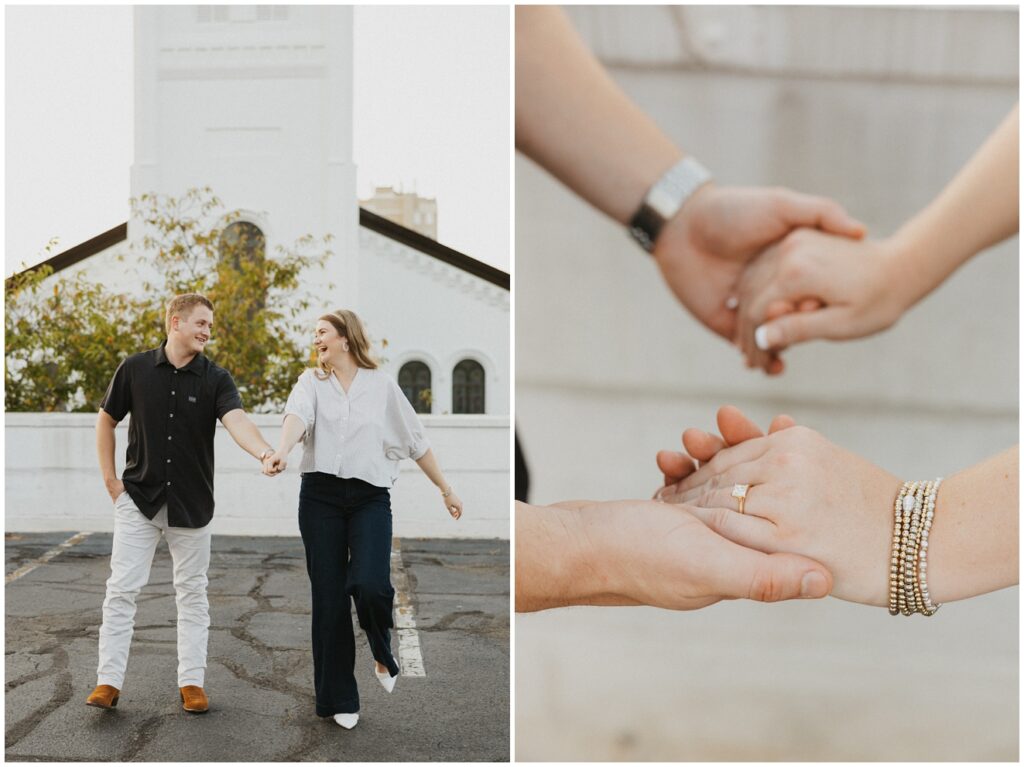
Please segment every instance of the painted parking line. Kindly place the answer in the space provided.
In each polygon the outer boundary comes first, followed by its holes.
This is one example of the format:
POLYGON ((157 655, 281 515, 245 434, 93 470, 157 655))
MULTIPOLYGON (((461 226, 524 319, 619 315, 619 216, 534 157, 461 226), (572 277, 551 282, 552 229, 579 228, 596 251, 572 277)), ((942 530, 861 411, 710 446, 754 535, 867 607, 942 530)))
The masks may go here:
POLYGON ((417 677, 425 677, 426 673, 422 657, 411 594, 409 581, 402 558, 400 542, 396 537, 393 541, 391 557, 391 579, 396 592, 395 601, 395 625, 398 636, 398 660, 402 676, 417 677))
POLYGON ((26 575, 42 565, 50 561, 65 551, 81 542, 91 535, 91 532, 79 532, 39 557, 25 564, 5 576, 5 585, 6 585, 26 575))

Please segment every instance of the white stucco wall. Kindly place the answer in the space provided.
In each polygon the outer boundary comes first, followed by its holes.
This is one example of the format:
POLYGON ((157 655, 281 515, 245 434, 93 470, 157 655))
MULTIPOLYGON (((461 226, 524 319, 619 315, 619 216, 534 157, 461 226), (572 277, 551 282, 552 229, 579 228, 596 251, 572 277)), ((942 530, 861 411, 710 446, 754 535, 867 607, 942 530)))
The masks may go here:
MULTIPOLYGON (((5 530, 27 532, 84 530, 102 532, 113 531, 112 507, 100 478, 95 455, 94 414, 7 413, 5 431, 5 530)), ((436 489, 412 461, 403 461, 400 477, 392 491, 392 507, 396 537, 484 538, 509 538, 509 418, 505 416, 422 416, 432 447, 447 477, 464 502, 464 516, 456 523, 447 513, 436 489)), ((261 476, 257 461, 239 448, 220 424, 215 437, 215 534, 298 536, 297 511, 301 446, 292 451, 290 469, 275 478, 261 476)), ((267 440, 276 445, 280 432, 280 416, 256 415, 252 416, 267 440)), ((123 470, 128 418, 118 426, 116 455, 118 475, 123 470)))
MULTIPOLYGON (((531 470, 534 501, 649 497, 659 481, 654 452, 677 445, 684 426, 714 427, 714 410, 725 402, 741 406, 762 424, 781 410, 902 477, 935 477, 978 462, 1018 441, 1019 245, 1016 238, 976 258, 884 335, 845 344, 813 343, 788 351, 786 375, 774 380, 745 369, 737 351, 703 329, 670 295, 651 260, 628 237, 521 156, 516 160, 516 422, 531 470)), ((1018 589, 1011 589, 946 607, 933 619, 904 619, 848 603, 765 605, 730 603, 683 615, 647 609, 575 609, 516 617, 516 758, 527 760, 1015 760, 1018 756, 1018 589)), ((873 236, 884 236, 935 196, 1019 98, 1016 9, 781 7, 571 7, 569 14, 624 88, 686 150, 693 153, 725 184, 782 186, 832 196, 867 223, 873 236)))
POLYGON ((432 372, 432 412, 436 414, 450 413, 452 404, 452 370, 459 361, 470 357, 482 365, 486 377, 485 412, 489 415, 507 415, 510 411, 510 296, 509 291, 368 229, 360 229, 360 301, 357 309, 376 341, 386 337, 389 345, 381 352, 387 360, 385 367, 396 379, 401 365, 414 358, 425 362, 432 372))

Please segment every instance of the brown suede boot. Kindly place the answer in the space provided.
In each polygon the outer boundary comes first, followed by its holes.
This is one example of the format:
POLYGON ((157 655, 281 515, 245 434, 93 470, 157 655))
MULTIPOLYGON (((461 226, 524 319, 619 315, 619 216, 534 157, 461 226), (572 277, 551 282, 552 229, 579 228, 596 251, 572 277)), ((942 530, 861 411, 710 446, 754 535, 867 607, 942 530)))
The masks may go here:
POLYGON ((113 686, 107 685, 98 685, 88 697, 86 701, 86 705, 107 709, 111 709, 117 707, 119 696, 119 690, 113 686))
POLYGON ((206 713, 209 708, 209 702, 203 688, 195 685, 189 685, 184 687, 179 688, 184 710, 191 713, 206 713))

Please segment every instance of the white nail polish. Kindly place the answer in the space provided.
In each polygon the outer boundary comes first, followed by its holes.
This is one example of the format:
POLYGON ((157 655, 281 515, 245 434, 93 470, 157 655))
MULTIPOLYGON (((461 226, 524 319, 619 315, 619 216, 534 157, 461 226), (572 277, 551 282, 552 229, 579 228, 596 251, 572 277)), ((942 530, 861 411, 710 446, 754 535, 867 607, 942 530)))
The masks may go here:
POLYGON ((766 325, 761 325, 756 329, 754 334, 755 338, 755 342, 758 348, 764 351, 768 351, 770 347, 768 343, 767 333, 768 329, 766 325))

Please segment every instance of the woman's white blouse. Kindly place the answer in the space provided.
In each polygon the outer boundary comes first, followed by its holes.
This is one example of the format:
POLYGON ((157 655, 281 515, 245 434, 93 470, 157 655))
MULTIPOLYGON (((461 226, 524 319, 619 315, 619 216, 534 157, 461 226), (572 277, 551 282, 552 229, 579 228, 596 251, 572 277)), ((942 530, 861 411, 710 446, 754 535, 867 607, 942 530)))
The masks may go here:
POLYGON ((346 394, 336 377, 318 378, 313 369, 308 369, 300 376, 287 401, 285 413, 300 417, 306 428, 300 472, 322 472, 345 478, 357 478, 379 487, 391 488, 398 476, 400 460, 404 458, 420 459, 430 447, 422 423, 394 379, 379 369, 359 368, 346 394))

